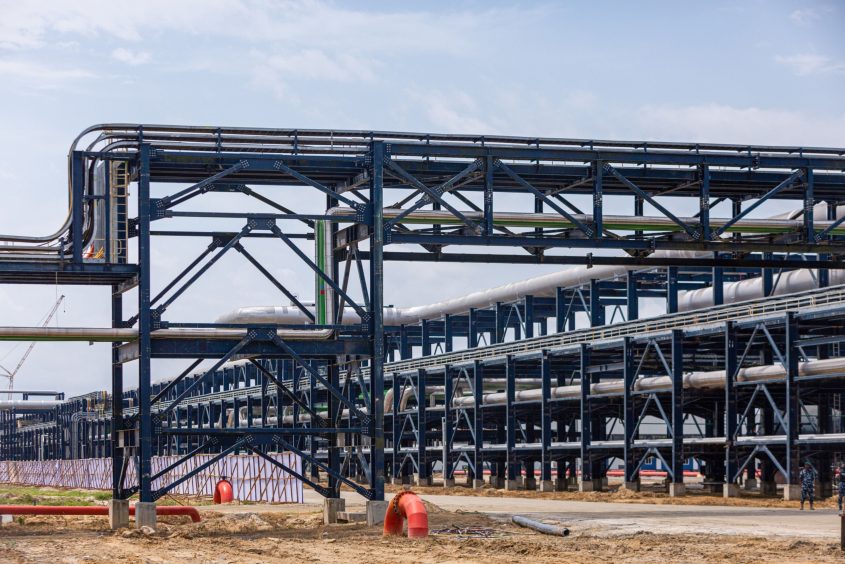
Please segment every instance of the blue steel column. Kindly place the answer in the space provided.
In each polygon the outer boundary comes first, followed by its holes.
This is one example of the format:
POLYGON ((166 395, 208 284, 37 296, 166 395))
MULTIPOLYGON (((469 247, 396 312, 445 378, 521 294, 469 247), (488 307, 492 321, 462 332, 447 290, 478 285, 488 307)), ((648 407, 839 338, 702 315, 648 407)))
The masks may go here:
POLYGON ((630 337, 624 337, 623 342, 623 372, 624 386, 623 399, 624 421, 624 459, 625 487, 628 489, 639 490, 638 472, 635 472, 636 462, 633 444, 637 423, 637 418, 634 407, 633 387, 636 376, 636 366, 634 362, 634 348, 630 337))
POLYGON ((371 388, 371 416, 370 431, 372 439, 371 460, 371 485, 374 500, 384 500, 384 431, 383 426, 384 416, 384 335, 383 312, 383 254, 384 236, 383 213, 383 191, 384 143, 373 141, 372 150, 373 168, 371 198, 371 223, 372 230, 370 256, 370 294, 371 317, 369 325, 370 336, 372 340, 370 380, 371 388))
POLYGON ((153 502, 151 486, 152 429, 151 406, 151 339, 152 321, 150 307, 151 286, 150 211, 150 146, 142 143, 139 154, 140 166, 138 189, 138 202, 139 209, 138 238, 139 288, 138 294, 139 362, 139 384, 138 389, 139 403, 140 459, 139 486, 139 501, 144 502, 153 502))
POLYGON ((667 270, 666 291, 667 295, 666 300, 666 313, 676 313, 678 310, 678 267, 668 267, 667 270))
POLYGON ((683 375, 683 332, 679 330, 672 330, 672 346, 671 350, 672 360, 672 414, 671 418, 672 428, 672 467, 674 487, 669 494, 678 495, 683 495, 683 488, 678 486, 683 484, 684 480, 683 468, 684 460, 683 442, 684 432, 683 407, 684 403, 683 375))
MULTIPOLYGON (((123 366, 119 359, 119 343, 114 343, 112 347, 112 412, 111 416, 112 470, 112 499, 123 499, 123 485, 121 479, 122 474, 121 470, 124 456, 123 448, 119 445, 123 420, 123 366)), ((123 321, 123 297, 118 286, 114 285, 111 287, 112 297, 111 301, 112 315, 112 327, 116 328, 121 326, 123 321)))
POLYGON ((738 493, 734 481, 737 470, 737 457, 735 441, 738 421, 737 404, 737 391, 735 387, 735 379, 738 368, 736 329, 734 322, 728 320, 725 324, 725 423, 724 427, 725 441, 725 481, 723 492, 725 497, 733 496, 738 493))
POLYGON ((425 369, 419 369, 417 376, 417 423, 416 427, 417 435, 416 439, 417 447, 417 456, 418 472, 416 481, 418 486, 429 485, 430 477, 428 469, 428 464, 426 447, 427 415, 427 373, 425 369))
POLYGON ((542 397, 541 430, 542 449, 541 456, 541 491, 551 491, 551 443, 552 434, 551 423, 552 419, 551 414, 551 369, 548 351, 543 349, 541 363, 541 385, 542 397))
MULTIPOLYGON (((785 339, 784 352, 786 364, 785 407, 786 411, 785 415, 787 442, 786 447, 785 468, 787 475, 786 488, 799 484, 799 472, 801 467, 800 450, 798 443, 801 422, 800 399, 797 380, 798 370, 799 351, 796 345, 798 338, 798 323, 794 313, 790 312, 785 315, 785 339)), ((786 499, 791 499, 791 491, 790 496, 786 499)))
POLYGON ((467 340, 468 338, 467 348, 475 348, 478 344, 478 313, 476 308, 470 308, 468 315, 468 325, 467 340))
POLYGON ((555 305, 555 319, 556 317, 555 330, 557 334, 563 332, 566 326, 567 317, 566 312, 566 302, 565 304, 566 295, 564 289, 557 286, 555 294, 556 298, 555 305))
POLYGON ((580 451, 581 461, 581 489, 590 492, 593 488, 593 468, 590 449, 592 434, 592 414, 590 402, 591 378, 588 372, 590 361, 590 350, 586 344, 580 344, 581 397, 580 413, 581 429, 580 451))
POLYGON ((534 337, 534 297, 528 294, 524 299, 524 338, 528 339, 534 337))
POLYGON ((83 226, 84 222, 83 215, 83 200, 85 176, 84 163, 82 153, 74 150, 71 161, 72 189, 72 212, 71 235, 74 243, 72 248, 73 256, 73 262, 78 264, 82 262, 83 250, 83 226))
POLYGON ((483 460, 482 456, 483 446, 483 389, 484 367, 481 361, 477 360, 474 363, 474 379, 473 383, 474 399, 474 412, 473 416, 474 442, 473 448, 474 464, 474 487, 481 487, 483 483, 483 460))
POLYGON ((454 474, 452 464, 451 445, 454 432, 454 424, 451 405, 453 392, 453 380, 450 373, 450 367, 448 364, 444 366, 444 383, 445 391, 444 414, 442 425, 443 433, 443 442, 442 457, 444 485, 447 486, 454 483, 454 474))
POLYGON ((637 320, 639 316, 639 311, 638 307, 639 303, 636 275, 634 272, 629 272, 626 278, 626 292, 627 314, 627 320, 632 321, 637 320))
POLYGON ((804 216, 803 218, 804 222, 805 240, 811 244, 815 242, 814 217, 814 207, 815 203, 814 196, 814 180, 813 169, 809 168, 804 170, 804 178, 805 182, 804 189, 804 216))
POLYGON ((595 231, 593 235, 594 240, 602 237, 603 233, 603 163, 599 161, 594 162, 593 195, 593 222, 595 231))
POLYGON ((599 327, 605 325, 605 312, 600 297, 601 293, 599 280, 594 279, 590 279, 590 313, 591 327, 599 327))
POLYGON ((516 489, 517 470, 518 466, 515 456, 516 424, 517 425, 515 399, 515 360, 512 355, 508 355, 506 359, 506 456, 507 459, 506 480, 505 485, 506 489, 516 489))
POLYGON ((700 166, 700 197, 699 220, 701 228, 701 233, 703 241, 708 241, 712 238, 712 234, 710 224, 710 171, 707 165, 700 166))
POLYGON ((485 171, 484 202, 484 235, 490 237, 493 233, 493 217, 494 195, 494 178, 493 180, 494 166, 493 159, 490 155, 485 158, 485 171))
POLYGON ((395 485, 403 482, 401 472, 402 467, 401 460, 401 444, 402 440, 401 433, 401 419, 399 413, 400 407, 401 385, 402 379, 398 374, 394 373, 392 383, 393 394, 392 403, 392 425, 393 453, 392 476, 395 485))

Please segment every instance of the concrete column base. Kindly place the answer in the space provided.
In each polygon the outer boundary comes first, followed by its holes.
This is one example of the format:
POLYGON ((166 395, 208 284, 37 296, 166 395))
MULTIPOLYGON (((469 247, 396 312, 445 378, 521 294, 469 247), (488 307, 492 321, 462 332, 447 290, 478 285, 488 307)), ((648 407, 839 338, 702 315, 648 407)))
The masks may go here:
POLYGON ((501 489, 505 487, 505 479, 498 476, 491 476, 489 482, 492 487, 497 489, 501 489))
POLYGON ((374 526, 381 525, 384 521, 385 514, 389 503, 388 501, 381 501, 369 500, 366 504, 366 514, 368 526, 374 526))
POLYGON ((391 481, 393 485, 399 486, 404 485, 404 481, 403 478, 399 477, 394 477, 391 481))
POLYGON ((783 490, 783 499, 786 501, 800 501, 801 497, 801 485, 785 484, 783 490))
POLYGON ((431 476, 421 476, 418 474, 414 474, 413 482, 415 486, 422 487, 431 486, 432 482, 431 476))
POLYGON ((474 479, 472 482, 472 488, 475 490, 479 490, 483 489, 484 485, 484 481, 481 479, 474 479))
POLYGON ((149 527, 155 530, 157 521, 156 508, 156 504, 152 502, 137 502, 135 505, 135 518, 136 528, 149 527))
POLYGON ((345 511, 345 499, 341 498, 324 498, 323 503, 323 510, 324 524, 332 524, 338 522, 338 513, 345 511))
POLYGON ((444 478, 443 481, 443 487, 446 488, 450 488, 455 487, 455 479, 453 478, 444 478))
POLYGON ((675 482, 669 484, 669 497, 678 497, 685 496, 686 492, 686 487, 684 483, 673 483, 675 482))
POLYGON ((122 499, 111 499, 109 502, 109 521, 111 529, 113 530, 129 527, 129 501, 122 499))
POLYGON ((553 492, 556 488, 556 483, 551 480, 542 480, 539 484, 539 491, 544 492, 553 492))
POLYGON ((595 480, 582 480, 579 484, 579 492, 590 492, 595 491, 595 480))
POLYGON ((760 484, 761 493, 765 495, 777 495, 777 485, 775 481, 761 481, 760 484))
POLYGON ((758 483, 756 479, 754 478, 749 478, 745 480, 744 489, 747 490, 752 490, 757 488, 758 487, 758 483))
POLYGON ((739 488, 737 484, 732 483, 730 484, 724 484, 722 488, 722 493, 724 498, 730 498, 739 496, 739 488))
POLYGON ((609 485, 609 479, 606 477, 602 477, 604 478, 601 478, 599 487, 601 491, 606 491, 609 485))
POLYGON ((559 477, 554 480, 555 491, 568 491, 569 487, 569 482, 568 478, 563 477, 563 478, 559 477))
POLYGON ((505 482, 504 489, 508 491, 516 491, 520 489, 520 485, 518 480, 513 480, 507 479, 509 480, 505 480, 505 482))
POLYGON ((523 488, 524 486, 524 477, 521 475, 517 475, 515 479, 517 484, 518 488, 523 488))
POLYGON ((624 489, 635 492, 639 492, 641 488, 641 481, 626 481, 623 485, 624 489))
POLYGON ((523 481, 524 485, 524 489, 533 491, 537 489, 537 481, 535 477, 526 477, 523 481))

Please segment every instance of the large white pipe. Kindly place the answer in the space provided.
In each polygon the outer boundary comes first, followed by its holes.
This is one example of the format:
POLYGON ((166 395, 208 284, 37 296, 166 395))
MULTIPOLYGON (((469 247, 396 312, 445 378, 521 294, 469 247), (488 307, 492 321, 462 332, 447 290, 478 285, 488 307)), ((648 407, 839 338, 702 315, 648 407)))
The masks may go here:
POLYGON ((0 400, 0 410, 10 410, 47 411, 51 410, 61 405, 64 401, 54 400, 0 400))
MULTIPOLYGON (((641 270, 642 266, 624 266, 603 265, 590 267, 581 266, 467 294, 460 297, 424 305, 400 308, 388 307, 384 309, 384 325, 391 326, 417 323, 424 319, 435 319, 448 315, 464 313, 473 308, 481 309, 493 306, 498 302, 508 302, 515 301, 527 295, 546 297, 554 296, 558 287, 569 288, 589 284, 591 280, 611 280, 625 278, 630 271, 641 270)), ((217 323, 290 324, 308 324, 309 320, 304 313, 294 306, 251 306, 237 309, 218 318, 217 323)), ((775 294, 785 294, 818 288, 816 270, 802 269, 782 274, 775 290, 775 294)), ((762 281, 759 277, 737 282, 729 283, 724 285, 725 303, 732 303, 762 297, 762 281)), ((713 287, 679 293, 679 310, 684 311, 706 307, 713 305, 713 287)), ((651 255, 656 258, 697 258, 711 254, 699 251, 657 251, 651 255)), ((775 221, 795 221, 804 211, 797 210, 768 218, 775 221)), ((814 207, 814 220, 822 221, 827 219, 827 203, 820 203, 814 207)), ((360 317, 350 308, 345 308, 342 323, 351 324, 360 323, 360 317)), ((845 271, 830 271, 831 284, 845 283, 845 271)), ((845 214, 845 205, 837 208, 837 219, 845 214)))

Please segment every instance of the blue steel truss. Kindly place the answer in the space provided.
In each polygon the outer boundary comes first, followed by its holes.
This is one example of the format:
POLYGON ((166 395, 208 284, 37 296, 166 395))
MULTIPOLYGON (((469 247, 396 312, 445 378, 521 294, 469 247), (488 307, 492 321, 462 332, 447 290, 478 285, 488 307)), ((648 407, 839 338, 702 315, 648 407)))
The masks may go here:
MULTIPOLYGON (((626 482, 635 482, 646 457, 659 457, 674 482, 682 481, 684 460, 698 456, 712 480, 731 483, 759 459, 765 481, 776 469, 794 481, 798 459, 806 450, 830 462, 831 449, 802 448, 801 410, 815 405, 819 434, 830 434, 831 408, 820 385, 797 383, 799 357, 826 358, 838 354, 838 339, 828 334, 823 343, 803 334, 797 313, 753 323, 720 318, 718 327, 694 331, 681 326, 645 338, 634 333, 599 344, 597 334, 557 350, 534 340, 576 333, 576 315, 585 315, 590 328, 638 323, 641 298, 661 298, 671 319, 678 311, 678 291, 713 286, 715 311, 720 311, 722 283, 761 275, 768 296, 778 272, 818 267, 819 287, 827 286, 827 269, 840 268, 844 242, 835 211, 845 195, 845 153, 842 149, 626 142, 376 132, 109 125, 86 130, 96 141, 71 153, 71 222, 56 257, 34 260, 0 255, 0 283, 98 284, 112 287, 113 329, 136 329, 136 339, 115 339, 110 414, 71 423, 61 418, 89 408, 70 405, 41 419, 50 458, 96 454, 114 458, 114 497, 138 496, 152 502, 177 484, 154 487, 150 459, 155 452, 193 454, 290 450, 302 456, 308 471, 299 477, 325 495, 335 497, 343 484, 370 499, 383 499, 385 471, 400 482, 413 473, 424 484, 438 463, 448 481, 459 467, 481 481, 485 466, 502 486, 532 479, 537 466, 543 483, 576 475, 600 488, 612 460, 624 460, 626 482), (384 261, 637 266, 625 278, 556 289, 555 297, 533 296, 396 327, 384 326, 384 261), (307 325, 239 324, 170 319, 169 308, 225 255, 235 252, 308 318, 307 325), (309 276, 318 276, 331 291, 335 317, 322 323, 249 249, 253 239, 272 240, 294 253, 309 276), (152 241, 174 237, 206 238, 209 245, 171 281, 156 280, 152 241), (128 217, 127 195, 94 193, 93 170, 102 163, 123 165, 134 184, 136 217, 128 217), (735 383, 735 372, 751 362, 742 344, 788 368, 785 383, 735 383), (776 200, 794 200, 805 211, 790 223, 761 230, 743 228, 761 206, 776 200), (723 364, 728 377, 724 393, 688 393, 680 383, 686 370, 723 364), (187 208, 205 195, 224 193, 251 198, 267 206, 267 212, 199 211, 187 208), (281 184, 326 200, 323 213, 300 213, 276 201, 264 188, 281 184), (314 238, 318 220, 332 224, 332 268, 324 270, 296 244, 314 238), (161 385, 152 385, 154 359, 190 359, 187 370, 161 385), (103 258, 87 255, 99 204, 106 210, 103 258), (499 201, 519 197, 536 216, 504 219, 499 201), (632 386, 643 376, 669 378, 672 389, 641 393, 632 386), (583 389, 576 409, 551 390, 577 380, 583 389), (707 422, 701 441, 690 447, 683 431, 691 416, 707 422), (520 378, 540 380, 540 398, 518 401, 520 378), (484 385, 489 380, 502 381, 503 403, 484 405, 484 385), (123 363, 139 362, 138 389, 123 390, 123 363), (138 458, 139 484, 124 484, 122 471, 130 455, 138 458), (643 437, 640 424, 648 416, 665 424, 663 436, 643 437), (623 393, 595 394, 589 386, 622 379, 623 393), (138 287, 137 313, 126 318, 123 293, 138 287), (451 361, 462 338, 476 358, 451 361), (497 348, 522 339, 532 347, 503 355, 497 348), (824 223, 813 218, 814 205, 824 202, 830 211, 824 223), (443 402, 428 407, 429 388, 442 387, 443 402), (150 187, 179 185, 172 193, 153 198, 150 187), (731 212, 716 222, 710 210, 724 202, 731 212), (350 297, 349 278, 359 282, 362 300, 350 297), (393 390, 392 404, 385 415, 385 380, 393 390), (339 315, 353 309, 360 321, 346 324, 339 315), (785 441, 741 440, 783 433, 785 441), (191 221, 191 229, 157 228, 182 221, 191 221), (468 389, 472 402, 456 405, 454 400, 468 389), (65 437, 65 428, 81 429, 82 439, 65 437), (204 359, 215 360, 208 370, 193 372, 204 359), (234 359, 250 359, 244 368, 232 369, 234 359), (661 251, 695 251, 684 256, 668 256, 661 251), (115 230, 109 212, 124 218, 115 230), (618 422, 622 441, 612 439, 618 422), (130 262, 128 244, 138 249, 130 262), (413 365, 418 354, 428 363, 413 365), (623 255, 591 254, 615 250, 623 255)), ((3 458, 37 457, 34 439, 40 431, 16 432, 13 414, 4 414, 3 458)))

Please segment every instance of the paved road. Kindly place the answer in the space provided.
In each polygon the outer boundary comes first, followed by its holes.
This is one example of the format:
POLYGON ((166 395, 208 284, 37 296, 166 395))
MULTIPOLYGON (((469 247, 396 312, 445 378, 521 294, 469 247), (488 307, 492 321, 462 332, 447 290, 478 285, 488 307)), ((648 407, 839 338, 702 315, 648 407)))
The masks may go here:
MULTIPOLYGON (((649 532, 659 534, 714 534, 805 537, 839 539, 841 521, 835 510, 800 511, 796 509, 762 508, 727 506, 697 506, 613 503, 521 498, 424 495, 424 499, 445 509, 481 512, 489 514, 495 519, 508 519, 513 513, 561 523, 573 529, 603 535, 630 534, 638 532, 649 532)), ((364 500, 356 494, 344 493, 348 510, 363 510, 364 500)), ((307 504, 321 504, 320 496, 306 489, 305 500, 307 504)))

